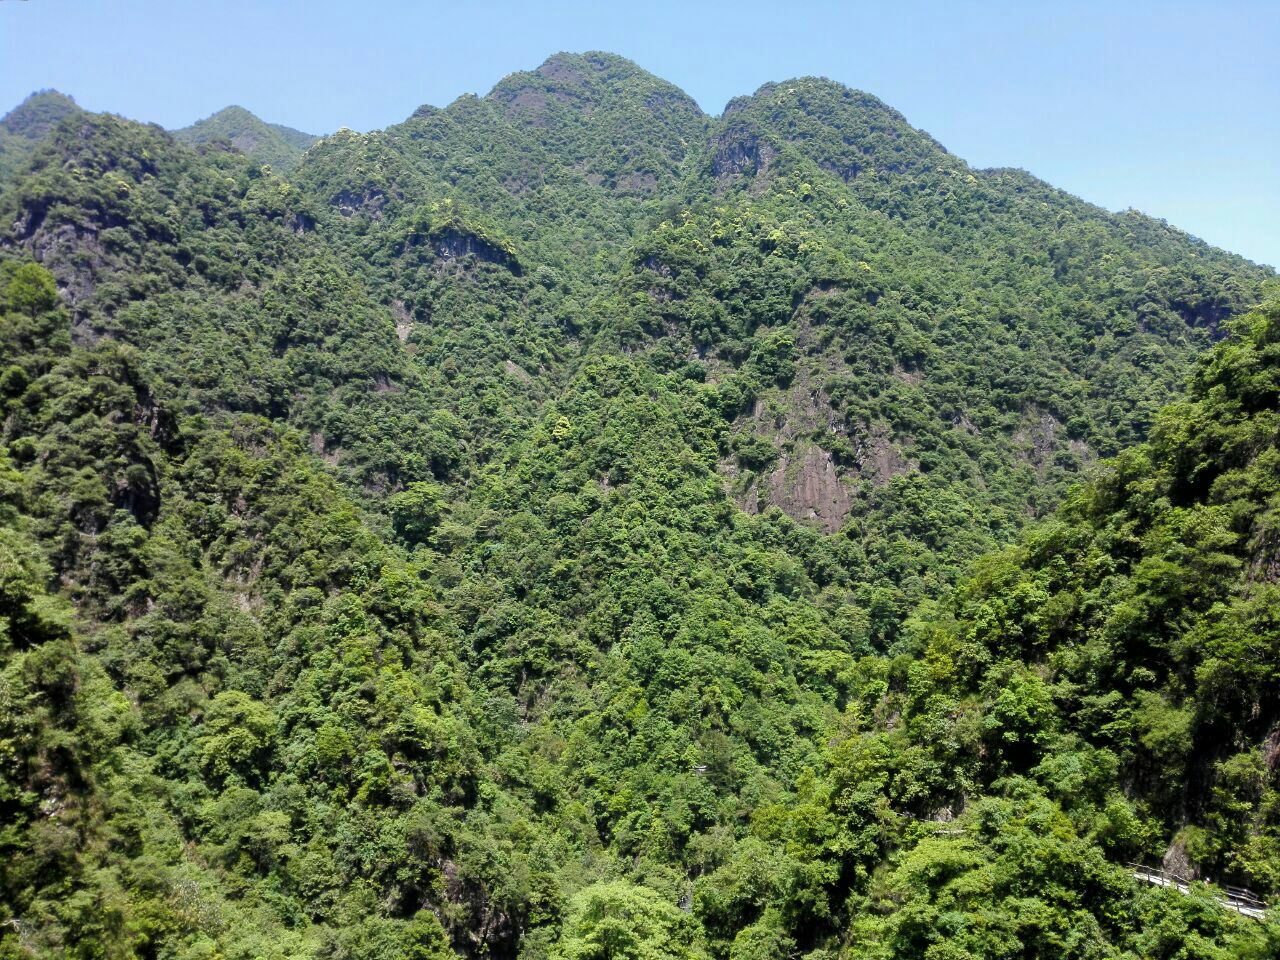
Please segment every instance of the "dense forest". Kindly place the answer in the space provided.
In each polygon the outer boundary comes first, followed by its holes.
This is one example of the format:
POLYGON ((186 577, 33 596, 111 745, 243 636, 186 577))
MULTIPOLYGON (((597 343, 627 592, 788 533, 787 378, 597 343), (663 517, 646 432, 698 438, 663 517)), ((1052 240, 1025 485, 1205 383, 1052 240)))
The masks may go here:
POLYGON ((382 131, 311 137, 233 107, 173 134, 37 92, 0 124, 0 958, 435 960, 976 960, 986 958, 1218 960, 1280 956, 1280 916, 1243 916, 1222 900, 1228 884, 1280 903, 1280 302, 1274 273, 1134 211, 1110 214, 1014 169, 975 170, 875 97, 814 77, 767 85, 710 118, 686 94, 618 56, 568 54, 382 131), (1185 890, 1136 880, 1135 861, 1185 876, 1185 890))

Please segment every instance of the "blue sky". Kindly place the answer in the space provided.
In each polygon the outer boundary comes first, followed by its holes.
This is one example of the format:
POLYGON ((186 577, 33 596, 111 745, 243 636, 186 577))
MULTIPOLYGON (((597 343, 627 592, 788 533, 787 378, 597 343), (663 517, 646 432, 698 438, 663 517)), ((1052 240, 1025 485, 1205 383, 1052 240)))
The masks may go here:
POLYGON ((728 99, 771 80, 821 74, 881 96, 954 152, 977 166, 1017 166, 1112 210, 1133 206, 1256 261, 1280 266, 1280 0, 1053 2, 795 2, 634 0, 628 3, 426 2, 221 0, 217 3, 164 0, 0 0, 0 111, 42 86, 70 92, 83 105, 175 128, 237 102, 267 119, 321 134, 343 126, 369 130, 402 120, 421 103, 444 105, 465 92, 484 93, 506 73, 534 67, 554 51, 601 49, 621 53, 691 93, 708 112, 719 113, 728 99))

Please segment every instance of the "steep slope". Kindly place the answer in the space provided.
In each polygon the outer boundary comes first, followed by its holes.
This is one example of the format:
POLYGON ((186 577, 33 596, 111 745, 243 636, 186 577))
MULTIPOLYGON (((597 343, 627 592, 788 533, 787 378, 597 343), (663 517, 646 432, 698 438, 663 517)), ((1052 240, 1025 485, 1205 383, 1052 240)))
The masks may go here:
POLYGON ((72 98, 53 90, 43 90, 32 94, 0 120, 0 183, 13 176, 29 157, 41 140, 45 138, 61 120, 82 112, 72 98))
POLYGON ((844 957, 1132 956, 1265 957, 1280 945, 1280 929, 1230 912, 1203 887, 1184 892, 1134 885, 1125 862, 1163 863, 1177 875, 1243 885, 1270 896, 1278 884, 1277 831, 1280 627, 1276 620, 1275 532, 1280 448, 1280 310, 1273 306, 1233 321, 1234 335, 1199 363, 1186 398, 1160 412, 1150 442, 1127 451, 1011 549, 988 560, 943 603, 916 615, 908 648, 895 660, 860 664, 864 677, 819 776, 795 807, 761 816, 726 864, 699 883, 698 913, 723 942, 826 946, 844 957))
POLYGON ((1144 435, 1156 410, 1179 384, 1189 358, 1219 335, 1224 318, 1254 302, 1269 272, 1137 214, 1111 215, 1015 172, 975 172, 874 98, 823 80, 801 78, 734 101, 713 128, 680 190, 685 212, 636 239, 599 335, 601 349, 645 349, 654 363, 718 385, 730 427, 722 470, 734 498, 749 512, 774 507, 855 540, 883 577, 863 601, 881 608, 886 640, 912 602, 952 580, 964 563, 1052 505, 1079 471, 1144 435))
POLYGON ((556 54, 534 71, 513 74, 495 86, 486 99, 498 104, 507 118, 523 126, 536 128, 545 147, 561 162, 588 181, 619 193, 649 196, 671 185, 688 150, 700 137, 706 121, 698 105, 684 92, 616 55, 594 52, 581 55, 556 54))
POLYGON ((315 219, 296 190, 238 154, 193 151, 160 130, 107 116, 87 115, 78 123, 59 127, 35 156, 33 171, 0 200, 12 229, 6 242, 41 259, 54 273, 73 318, 73 336, 84 343, 108 336, 136 346, 156 390, 190 410, 254 412, 292 423, 309 434, 317 451, 342 465, 351 481, 382 489, 444 473, 458 462, 460 423, 433 407, 423 375, 396 334, 396 317, 389 304, 378 302, 312 228, 315 219))
POLYGON ((393 305, 408 349, 446 373, 440 384, 445 404, 481 437, 502 436, 484 449, 496 451, 532 422, 533 405, 554 396, 581 350, 592 303, 617 267, 633 238, 652 218, 654 191, 671 187, 687 146, 703 129, 704 119, 688 97, 619 57, 556 55, 534 73, 512 75, 485 98, 463 97, 443 109, 423 107, 401 125, 367 135, 343 131, 319 142, 291 177, 315 208, 321 229, 339 249, 354 254, 351 269, 365 269, 384 301, 393 305))
POLYGON ((442 957, 446 934, 465 953, 513 956, 527 934, 545 939, 572 892, 634 858, 646 883, 678 897, 692 838, 707 829, 730 830, 739 813, 727 791, 781 798, 834 711, 857 621, 841 622, 840 562, 814 532, 736 514, 714 474, 714 414, 694 387, 617 358, 586 366, 566 399, 488 472, 473 497, 448 503, 434 484, 418 482, 386 502, 400 544, 378 535, 295 432, 248 414, 190 415, 149 384, 133 349, 111 340, 73 347, 51 276, 30 263, 12 271, 3 293, 7 474, 6 550, 4 731, 17 762, 7 767, 4 901, 21 921, 9 944, 37 954, 69 944, 132 943, 139 950, 217 947, 231 956, 399 956, 407 948, 442 957), (73 608, 52 603, 40 585, 54 581, 73 608), (182 892, 201 891, 202 909, 187 914, 182 892), (116 882, 105 869, 123 856, 129 875, 116 882), (75 902, 107 904, 88 918, 75 914, 75 902), (297 930, 289 912, 302 905, 312 919, 297 930))
POLYGON ((1242 699, 1221 709, 1196 651, 1214 611, 1255 589, 1231 557, 1266 571, 1270 393, 1243 412, 1242 440, 1216 442, 1239 382, 1270 377, 1273 319, 1238 318, 1273 275, 1137 214, 1110 215, 1013 171, 973 171, 876 99, 818 79, 770 85, 711 121, 678 91, 616 56, 571 54, 381 132, 323 137, 286 177, 237 151, 196 148, 155 127, 86 113, 56 124, 0 199, 0 464, 0 804, 4 954, 399 960, 404 957, 584 958, 607 941, 638 956, 704 958, 948 956, 1111 957, 1268 953, 1276 925, 1242 926, 1207 896, 1137 890, 1120 863, 1175 848, 1211 876, 1274 889, 1270 786, 1253 775, 1273 724, 1269 677, 1249 674, 1229 638, 1268 631, 1263 605, 1212 643, 1242 699), (1133 463, 1166 463, 1121 492, 1105 478, 953 595, 965 565, 1053 507, 1084 469, 1150 435, 1133 463), (1211 447, 1196 448, 1159 409, 1209 348, 1190 403, 1211 447), (1211 495, 1190 475, 1256 452, 1259 462, 1211 495), (1061 524, 1077 525, 1050 559, 1036 543, 1061 524))
POLYGON ((686 151, 700 139, 706 120, 688 96, 623 59, 606 54, 560 55, 551 58, 536 71, 509 76, 484 98, 464 96, 442 110, 425 105, 402 124, 364 136, 345 133, 328 139, 297 173, 297 183, 350 218, 365 206, 370 208, 353 223, 380 222, 428 201, 454 200, 484 211, 507 235, 527 245, 530 262, 551 267, 579 282, 598 283, 602 263, 612 267, 638 227, 652 217, 652 198, 673 187, 686 151))
POLYGON ((227 143, 256 162, 269 165, 282 172, 290 170, 318 137, 278 124, 268 124, 243 107, 232 105, 187 127, 173 131, 174 138, 189 144, 227 143))
POLYGON ((967 771, 955 784, 966 792, 995 774, 1061 767, 1073 750, 1114 754, 1126 793, 1145 802, 1169 848, 1156 851, 1181 872, 1277 890, 1277 743, 1280 739, 1280 646, 1277 509, 1280 493, 1280 308, 1273 306, 1233 321, 1234 336, 1197 366, 1186 398, 1160 412, 1148 443, 1127 451, 1014 550, 988 562, 947 611, 953 618, 930 643, 929 659, 958 666, 938 687, 970 709, 984 712, 993 748, 957 758, 967 771), (1045 698, 1026 714, 1030 726, 1013 719, 1009 677, 1013 663, 1031 671, 1019 695, 1045 698))
MULTIPOLYGON (((355 890, 362 867, 343 860, 363 842, 296 847, 289 838, 333 836, 334 790, 378 736, 362 706, 373 682, 386 688, 373 699, 422 736, 421 772, 375 773, 377 796, 400 795, 418 775, 441 788, 435 738, 456 723, 450 716, 464 689, 449 642, 430 627, 433 600, 416 567, 378 537, 297 434, 255 417, 190 417, 156 399, 132 349, 108 339, 88 348, 72 347, 48 276, 29 264, 8 275, 3 298, 7 461, 0 545, 3 672, 0 723, 6 748, 0 778, 5 866, 0 882, 8 923, 0 950, 13 957, 104 951, 122 956, 226 950, 230 956, 300 956, 328 945, 344 956, 361 940, 444 957, 440 920, 352 922, 367 911, 357 895, 334 904, 340 930, 311 923, 296 931, 236 875, 245 856, 281 879, 289 863, 303 868, 285 883, 355 890), (277 776, 285 744, 303 748, 293 775, 277 776), (356 741, 325 720, 348 712, 356 741), (322 621, 343 632, 325 639, 311 633, 322 621), (289 782, 309 782, 318 792, 304 799, 289 782), (346 651, 335 663, 321 648, 346 651), (56 579, 60 597, 44 592, 56 579)), ((476 766, 474 751, 465 746, 448 762, 464 780, 476 766)), ((477 724, 470 719, 456 729, 466 740, 477 724)))

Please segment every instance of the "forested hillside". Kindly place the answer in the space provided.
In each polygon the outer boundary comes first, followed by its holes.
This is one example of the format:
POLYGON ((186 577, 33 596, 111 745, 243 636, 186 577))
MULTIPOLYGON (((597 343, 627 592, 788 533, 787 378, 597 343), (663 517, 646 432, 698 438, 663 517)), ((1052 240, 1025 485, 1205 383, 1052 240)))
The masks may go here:
POLYGON ((295 166, 301 156, 319 138, 279 124, 268 124, 241 106, 229 106, 190 126, 174 131, 174 138, 190 144, 205 144, 213 142, 225 142, 258 163, 271 166, 277 170, 286 171, 295 166))
POLYGON ((67 117, 81 113, 80 109, 71 98, 52 90, 42 90, 34 93, 0 119, 0 180, 17 172, 28 159, 40 142, 46 138, 57 124, 67 117))
POLYGON ((686 94, 615 55, 567 55, 383 131, 311 139, 233 108, 175 135, 41 93, 0 122, 0 441, 0 957, 690 959, 1268 957, 1280 950, 1280 925, 1229 912, 1206 885, 1183 894, 1139 885, 1124 863, 1163 861, 1182 874, 1280 895, 1276 575, 1280 314, 1267 305, 1275 274, 1133 211, 1112 215, 1014 170, 974 170, 876 98, 813 77, 767 86, 708 118, 686 94))

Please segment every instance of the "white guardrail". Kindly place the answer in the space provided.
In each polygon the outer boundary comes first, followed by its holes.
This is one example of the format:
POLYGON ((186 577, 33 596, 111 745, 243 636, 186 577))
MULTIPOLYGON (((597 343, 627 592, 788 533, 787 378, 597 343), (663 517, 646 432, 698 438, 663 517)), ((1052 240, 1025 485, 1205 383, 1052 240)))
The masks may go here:
MULTIPOLYGON (((1269 905, 1260 897, 1246 889, 1229 885, 1220 885, 1224 895, 1224 906, 1242 915, 1263 920, 1269 905)), ((1192 881, 1163 869, 1137 863, 1129 863, 1133 878, 1150 884, 1176 890, 1184 894, 1190 893, 1192 881)))

